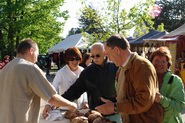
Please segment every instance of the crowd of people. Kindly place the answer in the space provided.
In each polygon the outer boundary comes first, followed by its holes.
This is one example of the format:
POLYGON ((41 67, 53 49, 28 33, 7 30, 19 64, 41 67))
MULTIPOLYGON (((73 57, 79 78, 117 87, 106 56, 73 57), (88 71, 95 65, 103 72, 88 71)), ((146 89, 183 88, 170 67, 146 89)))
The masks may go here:
POLYGON ((150 59, 147 59, 130 50, 130 45, 126 38, 119 34, 114 34, 103 43, 95 43, 91 46, 90 53, 85 54, 83 58, 81 53, 77 48, 73 47, 67 49, 64 54, 65 65, 57 72, 52 84, 47 80, 45 75, 43 72, 38 66, 34 64, 37 60, 39 50, 37 45, 32 39, 24 39, 19 45, 17 49, 17 55, 0 73, 0 94, 0 122, 29 123, 35 123, 39 122, 39 114, 40 98, 44 99, 47 103, 42 112, 43 119, 47 117, 50 111, 60 106, 67 107, 71 112, 75 112, 78 109, 89 109, 98 111, 106 118, 117 123, 183 123, 181 113, 185 106, 185 96, 184 87, 181 77, 171 73, 169 68, 172 64, 172 57, 168 48, 166 47, 160 47, 150 54, 150 59))

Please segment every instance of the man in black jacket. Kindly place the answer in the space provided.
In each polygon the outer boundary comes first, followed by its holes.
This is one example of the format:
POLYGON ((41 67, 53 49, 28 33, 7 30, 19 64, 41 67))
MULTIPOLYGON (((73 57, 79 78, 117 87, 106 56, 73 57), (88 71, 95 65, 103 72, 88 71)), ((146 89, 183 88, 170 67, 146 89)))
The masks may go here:
POLYGON ((84 69, 81 73, 79 77, 76 81, 62 96, 67 99, 71 101, 75 101, 74 100, 79 98, 84 92, 87 92, 88 96, 88 101, 89 107, 90 109, 94 109, 97 105, 98 106, 102 104, 102 102, 100 98, 103 97, 107 99, 115 100, 116 95, 115 84, 115 80, 117 69, 117 68, 114 63, 108 61, 108 60, 104 51, 104 45, 101 43, 96 43, 92 45, 91 50, 91 56, 93 59, 93 63, 89 66, 84 69))
POLYGON ((87 92, 88 96, 88 101, 90 109, 94 109, 97 106, 101 104, 102 104, 101 101, 100 97, 109 98, 107 99, 115 98, 115 93, 116 95, 115 88, 115 77, 117 69, 117 67, 112 62, 108 62, 107 58, 104 52, 104 45, 101 43, 95 43, 91 48, 91 56, 93 59, 93 64, 92 64, 82 71, 82 72, 79 77, 73 85, 62 95, 63 97, 72 101, 79 98, 82 93, 87 92))

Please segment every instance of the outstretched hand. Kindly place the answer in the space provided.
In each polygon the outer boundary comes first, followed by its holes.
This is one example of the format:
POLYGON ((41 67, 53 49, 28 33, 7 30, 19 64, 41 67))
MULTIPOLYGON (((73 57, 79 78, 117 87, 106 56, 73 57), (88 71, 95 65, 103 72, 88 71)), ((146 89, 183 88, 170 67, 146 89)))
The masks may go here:
POLYGON ((47 117, 49 112, 51 111, 49 110, 53 110, 52 109, 50 105, 45 105, 45 106, 42 113, 43 118, 46 119, 46 117, 47 117))
POLYGON ((96 110, 102 114, 107 115, 109 115, 115 113, 114 110, 114 103, 109 100, 105 99, 101 97, 101 100, 106 104, 103 104, 99 106, 95 107, 96 110))

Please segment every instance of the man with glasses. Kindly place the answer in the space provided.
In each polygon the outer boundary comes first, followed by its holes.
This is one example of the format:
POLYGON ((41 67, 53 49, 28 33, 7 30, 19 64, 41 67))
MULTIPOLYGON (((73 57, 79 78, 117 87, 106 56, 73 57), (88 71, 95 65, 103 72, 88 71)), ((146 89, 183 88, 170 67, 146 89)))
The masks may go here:
POLYGON ((102 96, 106 98, 110 99, 115 97, 115 77, 117 69, 117 67, 112 63, 110 61, 109 63, 104 51, 104 47, 102 43, 96 43, 92 45, 91 50, 91 56, 93 59, 93 63, 85 69, 82 72, 79 77, 76 81, 62 96, 66 98, 66 99, 73 100, 79 97, 83 92, 87 92, 88 93, 88 97, 89 105, 90 109, 93 109, 98 105, 102 103, 100 99, 102 96))
POLYGON ((100 106, 96 107, 97 110, 103 114, 108 114, 117 113, 121 114, 123 119, 123 123, 158 123, 162 123, 163 113, 162 107, 158 104, 154 102, 155 98, 155 95, 158 90, 157 76, 156 73, 155 69, 149 60, 145 59, 145 58, 140 56, 136 53, 130 51, 130 47, 129 43, 126 39, 126 38, 121 35, 117 34, 116 34, 112 36, 105 42, 105 51, 111 61, 112 61, 117 65, 115 66, 119 66, 117 81, 118 81, 116 88, 117 96, 116 98, 117 102, 115 103, 109 100, 103 99, 101 100, 106 103, 100 106))
MULTIPOLYGON (((67 99, 71 101, 72 101, 79 98, 84 92, 87 92, 88 96, 88 101, 89 107, 90 109, 94 109, 97 106, 102 104, 100 97, 103 97, 107 99, 114 100, 115 100, 116 93, 115 88, 115 78, 117 70, 117 68, 114 63, 108 61, 108 60, 105 53, 104 46, 102 43, 96 43, 92 45, 91 50, 91 56, 93 59, 93 63, 84 69, 81 73, 79 77, 76 81, 62 96, 67 99)), ((113 121, 116 121, 117 123, 121 123, 119 115, 110 115, 108 118, 113 121)))

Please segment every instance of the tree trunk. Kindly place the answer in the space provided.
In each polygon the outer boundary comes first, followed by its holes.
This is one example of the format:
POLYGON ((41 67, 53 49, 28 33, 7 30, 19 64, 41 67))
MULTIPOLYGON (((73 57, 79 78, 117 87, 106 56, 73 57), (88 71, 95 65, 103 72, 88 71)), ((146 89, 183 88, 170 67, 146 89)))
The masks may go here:
POLYGON ((8 45, 8 55, 10 55, 10 58, 13 58, 15 49, 14 40, 14 32, 12 27, 10 26, 8 33, 8 40, 9 44, 8 45))
POLYGON ((5 54, 5 43, 4 43, 2 30, 0 30, 0 45, 1 43, 0 48, 0 60, 4 58, 3 57, 5 54))

